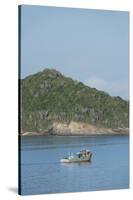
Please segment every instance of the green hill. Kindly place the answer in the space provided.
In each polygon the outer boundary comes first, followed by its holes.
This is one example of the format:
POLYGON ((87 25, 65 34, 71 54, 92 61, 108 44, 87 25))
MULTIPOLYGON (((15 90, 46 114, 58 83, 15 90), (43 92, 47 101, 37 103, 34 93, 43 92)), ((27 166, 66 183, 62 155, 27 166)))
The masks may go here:
POLYGON ((21 80, 21 97, 22 101, 21 108, 21 133, 30 131, 39 132, 44 132, 50 129, 55 121, 56 122, 64 123, 68 124, 72 121, 77 122, 81 122, 89 124, 95 126, 99 128, 109 128, 113 129, 124 128, 128 128, 129 118, 129 102, 119 97, 113 97, 106 93, 98 90, 94 88, 89 87, 80 82, 73 80, 72 78, 66 77, 59 72, 54 69, 46 69, 41 72, 29 76, 21 80))

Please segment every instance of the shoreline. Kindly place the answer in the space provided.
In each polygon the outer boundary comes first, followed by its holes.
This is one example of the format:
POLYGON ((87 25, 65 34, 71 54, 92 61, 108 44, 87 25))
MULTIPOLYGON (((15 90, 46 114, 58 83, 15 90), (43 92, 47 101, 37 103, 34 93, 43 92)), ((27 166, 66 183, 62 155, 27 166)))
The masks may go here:
POLYGON ((50 136, 63 136, 61 137, 66 136, 72 137, 70 136, 75 137, 79 137, 94 136, 119 136, 117 135, 123 136, 127 136, 125 135, 129 136, 131 134, 128 132, 110 132, 106 133, 108 132, 100 133, 95 133, 81 134, 77 133, 69 134, 62 134, 64 133, 60 134, 59 133, 57 134, 49 133, 48 135, 48 133, 32 132, 27 132, 19 134, 20 137, 24 137, 37 136, 43 136, 45 137, 50 136))
POLYGON ((129 128, 113 128, 97 127, 94 125, 82 122, 78 122, 72 121, 70 123, 54 122, 51 126, 46 129, 38 131, 30 131, 26 130, 21 133, 20 135, 25 136, 41 136, 39 135, 45 136, 49 135, 70 136, 81 136, 98 135, 129 135, 129 128))

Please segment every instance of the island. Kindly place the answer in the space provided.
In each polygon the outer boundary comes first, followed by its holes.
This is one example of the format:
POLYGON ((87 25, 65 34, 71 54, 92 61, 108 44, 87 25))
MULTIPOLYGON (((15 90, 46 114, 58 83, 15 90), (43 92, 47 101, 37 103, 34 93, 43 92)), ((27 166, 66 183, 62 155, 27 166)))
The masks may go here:
POLYGON ((46 68, 42 71, 32 75, 20 80, 20 136, 41 135, 76 135, 88 135, 115 134, 129 134, 129 101, 125 100, 118 96, 114 98, 104 91, 100 91, 95 88, 90 87, 79 81, 73 79, 64 75, 55 69, 46 68))

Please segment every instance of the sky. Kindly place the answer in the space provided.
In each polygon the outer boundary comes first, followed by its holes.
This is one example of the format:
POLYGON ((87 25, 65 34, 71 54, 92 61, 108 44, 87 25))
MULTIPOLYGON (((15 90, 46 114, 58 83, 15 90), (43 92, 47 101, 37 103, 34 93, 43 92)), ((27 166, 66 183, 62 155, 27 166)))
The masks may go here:
POLYGON ((71 77, 75 80, 80 81, 87 85, 104 91, 113 96, 119 96, 125 99, 129 99, 129 21, 129 13, 124 11, 115 11, 95 10, 87 9, 65 8, 23 5, 21 8, 21 54, 21 78, 25 77, 43 70, 46 68, 53 68, 59 71, 66 76, 71 77))

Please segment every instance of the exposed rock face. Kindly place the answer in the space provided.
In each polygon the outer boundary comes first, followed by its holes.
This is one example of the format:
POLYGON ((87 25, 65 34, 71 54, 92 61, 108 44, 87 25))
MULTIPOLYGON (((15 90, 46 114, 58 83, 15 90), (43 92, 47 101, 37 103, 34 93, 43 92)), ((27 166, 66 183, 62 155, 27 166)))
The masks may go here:
POLYGON ((59 123, 55 122, 53 125, 53 132, 56 134, 91 134, 96 133, 96 127, 95 127, 92 125, 87 124, 83 123, 78 123, 73 121, 68 124, 64 123, 59 123))
POLYGON ((114 130, 110 128, 98 128, 90 124, 88 124, 80 122, 78 123, 73 121, 69 123, 54 122, 51 128, 50 127, 47 131, 37 132, 29 132, 23 133, 23 136, 40 135, 45 135, 43 136, 50 135, 67 135, 71 136, 84 135, 94 135, 113 134, 124 134, 124 135, 129 133, 129 129, 114 129, 114 130))
POLYGON ((110 128, 97 128, 97 127, 90 124, 88 124, 80 122, 78 122, 78 123, 73 121, 68 124, 64 123, 60 123, 56 122, 53 124, 53 130, 52 128, 53 134, 60 135, 91 135, 100 134, 98 135, 105 134, 128 134, 129 129, 116 129, 114 130, 110 128))

